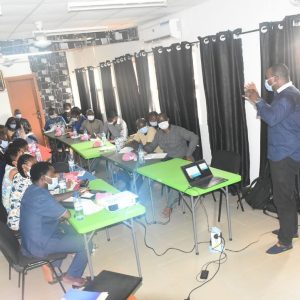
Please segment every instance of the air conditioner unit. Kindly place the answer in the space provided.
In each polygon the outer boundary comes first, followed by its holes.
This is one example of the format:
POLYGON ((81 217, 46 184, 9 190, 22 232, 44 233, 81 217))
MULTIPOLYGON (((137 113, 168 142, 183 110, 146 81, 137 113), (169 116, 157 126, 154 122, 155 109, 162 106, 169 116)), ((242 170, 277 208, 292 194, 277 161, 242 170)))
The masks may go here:
POLYGON ((181 32, 180 23, 179 19, 169 19, 171 20, 164 21, 157 24, 151 25, 153 26, 146 27, 140 30, 140 39, 141 39, 146 43, 159 40, 161 39, 173 37, 173 38, 180 39, 181 37, 181 32))

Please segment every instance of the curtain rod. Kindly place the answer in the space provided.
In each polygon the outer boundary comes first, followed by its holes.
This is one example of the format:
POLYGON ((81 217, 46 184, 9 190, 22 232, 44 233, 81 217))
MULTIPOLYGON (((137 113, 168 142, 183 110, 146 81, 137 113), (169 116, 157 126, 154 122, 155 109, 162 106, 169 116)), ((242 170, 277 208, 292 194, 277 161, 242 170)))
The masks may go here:
MULTIPOLYGON (((255 29, 251 30, 238 33, 240 34, 238 35, 242 35, 251 33, 260 31, 260 29, 255 29)), ((191 45, 195 45, 200 43, 200 41, 194 41, 190 43, 191 45)), ((100 64, 99 62, 99 65, 95 66, 90 66, 88 67, 94 68, 94 69, 99 67, 100 64)), ((154 52, 150 50, 151 51, 144 51, 145 53, 150 54, 154 52)), ((79 69, 88 70, 88 68, 77 68, 79 69)), ((73 73, 76 71, 74 70, 71 72, 73 73)))

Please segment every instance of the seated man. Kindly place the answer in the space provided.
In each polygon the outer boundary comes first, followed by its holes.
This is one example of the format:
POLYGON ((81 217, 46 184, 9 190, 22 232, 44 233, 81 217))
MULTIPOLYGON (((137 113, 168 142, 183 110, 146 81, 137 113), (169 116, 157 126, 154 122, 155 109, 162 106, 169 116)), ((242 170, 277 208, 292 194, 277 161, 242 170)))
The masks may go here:
MULTIPOLYGON (((135 148, 134 142, 141 144, 144 146, 152 142, 156 134, 156 129, 153 127, 149 127, 146 120, 143 118, 141 118, 136 121, 137 130, 138 129, 137 133, 133 136, 133 142, 130 143, 129 146, 133 146, 135 148)), ((162 151, 159 146, 153 151, 156 152, 162 152, 162 151)))
POLYGON ((87 118, 83 115, 82 114, 80 108, 76 107, 73 107, 71 110, 71 127, 72 125, 74 131, 74 128, 77 132, 78 134, 80 131, 80 127, 81 129, 82 124, 86 119, 87 118))
MULTIPOLYGON (((148 144, 144 146, 144 150, 149 153, 153 152, 158 146, 163 150, 163 152, 167 153, 168 157, 175 158, 183 158, 192 161, 193 159, 192 155, 195 150, 197 145, 199 141, 199 137, 194 133, 183 128, 175 125, 170 125, 168 116, 164 113, 158 114, 158 127, 159 127, 152 143, 148 144)), ((175 202, 175 199, 169 195, 168 200, 167 206, 163 212, 165 216, 169 216, 172 210, 172 208, 175 202)))
POLYGON ((158 124, 157 121, 158 113, 156 111, 152 111, 151 113, 150 111, 147 117, 148 123, 149 123, 151 127, 157 128, 158 124))
POLYGON ((64 112, 60 115, 62 116, 66 123, 66 125, 67 123, 68 125, 71 120, 71 104, 67 102, 66 102, 63 104, 63 108, 64 112))
POLYGON ((89 135, 94 135, 92 136, 96 137, 96 135, 102 133, 103 131, 103 123, 101 120, 95 119, 95 115, 93 110, 92 109, 88 109, 86 113, 87 119, 88 120, 83 121, 82 125, 81 126, 80 131, 84 132, 86 130, 89 135))
MULTIPOLYGON (((31 179, 33 184, 27 188, 21 201, 20 216, 20 229, 22 238, 21 249, 22 253, 26 256, 31 256, 43 258, 51 254, 64 252, 71 253, 76 253, 69 268, 63 277, 63 281, 78 287, 84 286, 86 281, 82 276, 87 264, 87 255, 85 250, 83 238, 74 232, 70 226, 65 224, 60 224, 61 221, 70 218, 70 214, 48 191, 47 186, 52 184, 53 171, 50 164, 46 162, 38 162, 31 167, 30 173, 31 179)), ((56 267, 62 263, 58 261, 56 267)))
POLYGON ((108 112, 107 113, 107 122, 105 122, 104 127, 104 132, 107 136, 108 139, 113 140, 118 139, 116 138, 121 139, 124 141, 127 139, 128 133, 127 125, 125 121, 120 117, 117 115, 115 111, 110 111, 108 112))
POLYGON ((47 131, 51 129, 54 125, 57 125, 66 126, 65 120, 64 120, 62 116, 60 116, 56 113, 56 109, 54 108, 49 108, 48 111, 48 117, 46 123, 44 127, 44 130, 47 131))

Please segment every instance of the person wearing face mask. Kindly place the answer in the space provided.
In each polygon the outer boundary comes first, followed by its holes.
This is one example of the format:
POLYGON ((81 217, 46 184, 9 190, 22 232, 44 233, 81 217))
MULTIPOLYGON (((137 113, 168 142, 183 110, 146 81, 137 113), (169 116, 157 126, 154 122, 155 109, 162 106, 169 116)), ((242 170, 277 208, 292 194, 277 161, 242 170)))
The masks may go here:
MULTIPOLYGON (((21 248, 23 255, 30 257, 44 257, 52 254, 64 252, 74 253, 71 263, 66 273, 62 276, 62 280, 66 283, 79 287, 83 287, 87 281, 82 276, 87 264, 87 257, 83 237, 76 233, 70 225, 60 222, 63 220, 69 219, 71 215, 68 210, 63 207, 48 191, 47 186, 50 182, 49 178, 52 178, 51 164, 44 162, 38 162, 32 166, 30 172, 31 180, 33 184, 29 186, 25 192, 21 201, 20 216, 21 248)), ((54 267, 60 267, 62 260, 54 263, 54 267)))
POLYGON ((48 111, 48 118, 45 124, 44 129, 46 131, 50 130, 55 125, 57 125, 66 126, 66 125, 65 121, 63 117, 58 115, 55 108, 49 108, 48 111))
MULTIPOLYGON (((159 127, 152 143, 148 144, 144 146, 144 150, 149 153, 151 153, 159 146, 168 157, 173 158, 181 158, 186 159, 192 161, 193 159, 192 155, 195 150, 197 145, 199 141, 199 137, 194 133, 186 129, 169 123, 169 117, 164 113, 160 113, 157 118, 159 127)), ((163 213, 165 217, 169 217, 172 211, 172 209, 176 201, 176 196, 178 199, 178 193, 171 189, 169 193, 168 201, 167 206, 164 210, 163 213)))
POLYGON ((19 157, 17 164, 18 173, 13 177, 12 186, 10 197, 10 205, 7 211, 8 214, 7 219, 7 224, 10 229, 15 232, 19 232, 19 226, 20 210, 21 200, 26 190, 32 183, 30 179, 30 170, 33 164, 37 163, 36 158, 28 154, 24 154, 19 157))
POLYGON ((118 138, 124 141, 127 139, 128 135, 128 131, 126 122, 120 117, 119 117, 115 111, 108 111, 107 114, 107 122, 105 122, 104 127, 104 132, 109 140, 114 140, 118 138))
POLYGON ((8 146, 9 142, 8 143, 7 129, 4 125, 0 125, 0 221, 4 223, 6 223, 7 219, 7 213, 2 203, 2 187, 3 179, 5 172, 6 162, 4 154, 8 146))
POLYGON ((65 121, 66 124, 69 124, 71 120, 71 104, 67 102, 66 101, 63 105, 63 109, 64 111, 61 115, 65 121))
POLYGON ((21 126, 26 134, 30 133, 32 130, 32 128, 28 120, 22 117, 22 113, 21 113, 20 109, 15 109, 14 114, 14 115, 16 121, 17 129, 21 129, 21 126))
MULTIPOLYGON (((144 146, 152 142, 153 141, 156 134, 156 129, 153 127, 152 126, 148 126, 146 119, 142 118, 141 118, 136 121, 137 130, 138 130, 136 134, 134 135, 133 140, 135 142, 144 146)), ((153 151, 157 153, 162 151, 159 146, 153 151)))
POLYGON ((101 120, 97 119, 95 119, 95 115, 93 110, 92 109, 88 109, 86 113, 87 120, 83 121, 83 122, 81 126, 80 131, 83 132, 86 130, 89 135, 95 136, 97 134, 101 134, 99 133, 103 132, 103 123, 101 120))
POLYGON ((18 137, 17 123, 15 117, 9 117, 6 122, 5 125, 5 126, 7 129, 7 133, 9 140, 13 140, 16 137, 18 137))
POLYGON ((155 111, 151 111, 153 112, 149 112, 147 119, 148 119, 148 123, 149 123, 151 127, 157 128, 158 124, 157 121, 158 113, 155 111))
POLYGON ((292 249, 292 239, 298 237, 298 219, 296 197, 294 197, 295 187, 295 177, 299 174, 300 162, 300 91, 294 86, 290 80, 289 70, 287 66, 283 64, 277 64, 270 67, 266 72, 265 88, 269 91, 274 92, 271 104, 268 104, 265 100, 261 98, 254 83, 247 84, 245 87, 245 98, 255 105, 259 117, 267 123, 268 127, 268 156, 273 189, 273 200, 276 207, 279 221, 279 229, 272 231, 278 238, 278 242, 266 251, 269 254, 277 254, 292 249))
POLYGON ((81 110, 77 107, 73 107, 71 110, 71 124, 74 130, 75 128, 78 133, 79 133, 83 122, 86 120, 85 116, 82 115, 81 110))

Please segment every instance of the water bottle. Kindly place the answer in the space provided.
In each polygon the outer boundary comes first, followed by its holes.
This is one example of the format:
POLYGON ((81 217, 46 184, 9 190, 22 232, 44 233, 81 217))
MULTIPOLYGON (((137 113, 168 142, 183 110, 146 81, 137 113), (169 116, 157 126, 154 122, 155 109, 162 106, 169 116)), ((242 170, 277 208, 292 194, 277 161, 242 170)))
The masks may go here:
POLYGON ((79 191, 74 191, 73 194, 73 200, 74 204, 75 216, 76 220, 80 221, 84 219, 84 214, 83 210, 82 201, 79 194, 79 191))
POLYGON ((105 144, 107 140, 106 135, 103 131, 101 134, 101 140, 103 143, 104 144, 105 144))
POLYGON ((75 126, 73 127, 73 131, 72 135, 74 138, 77 137, 77 131, 75 126))
POLYGON ((119 138, 115 139, 115 142, 116 152, 119 153, 121 149, 121 144, 119 139, 117 139, 119 138))
POLYGON ((87 140, 88 138, 88 133, 86 129, 84 130, 84 134, 83 134, 85 139, 87 140))
POLYGON ((69 170, 70 172, 74 172, 75 170, 75 163, 73 155, 74 154, 70 151, 68 159, 69 170))
POLYGON ((38 163, 39 162, 43 161, 43 159, 40 151, 38 147, 37 147, 35 152, 35 156, 38 163))
POLYGON ((138 160, 139 164, 144 164, 145 160, 144 157, 144 152, 142 146, 140 145, 138 149, 138 160))
POLYGON ((66 187, 66 182, 64 176, 64 174, 62 173, 60 173, 59 180, 59 192, 60 194, 65 193, 67 188, 66 187))

